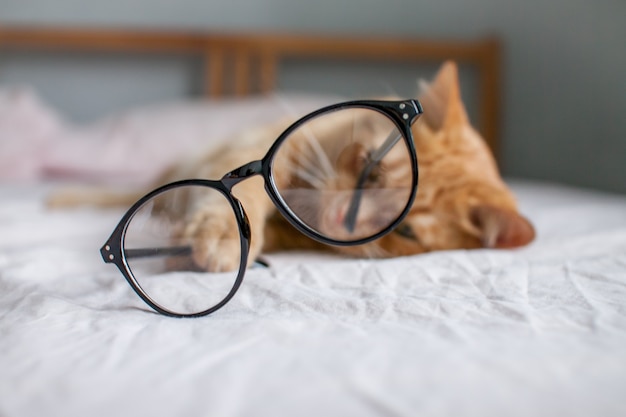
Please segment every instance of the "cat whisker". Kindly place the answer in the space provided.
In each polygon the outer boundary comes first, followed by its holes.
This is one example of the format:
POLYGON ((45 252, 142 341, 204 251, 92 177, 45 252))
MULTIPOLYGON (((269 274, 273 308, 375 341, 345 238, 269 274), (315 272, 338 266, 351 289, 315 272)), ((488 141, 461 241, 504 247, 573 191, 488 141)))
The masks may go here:
POLYGON ((379 83, 384 90, 386 90, 388 95, 394 97, 400 96, 401 95, 397 93, 399 92, 387 81, 382 79, 378 81, 380 82, 379 83))
POLYGON ((387 258, 392 256, 392 254, 380 246, 372 244, 367 244, 363 246, 363 250, 365 257, 370 258, 378 259, 379 258, 387 258))
POLYGON ((324 181, 313 174, 304 170, 297 170, 295 173, 297 177, 303 180, 312 186, 317 189, 323 189, 324 187, 324 181))
POLYGON ((417 80, 418 91, 418 95, 421 95, 428 94, 430 89, 431 89, 431 86, 429 82, 421 78, 417 80))
POLYGON ((299 152, 298 157, 297 164, 290 164, 289 168, 291 172, 300 178, 306 181, 310 184, 319 189, 323 188, 325 181, 328 177, 328 173, 324 172, 318 165, 318 161, 308 155, 308 152, 299 152))
POLYGON ((296 110, 294 105, 290 102, 289 98, 282 94, 274 92, 276 93, 271 94, 272 98, 275 99, 278 104, 288 116, 296 118, 302 115, 296 110))
POLYGON ((294 164, 292 163, 288 164, 286 168, 294 175, 299 178, 303 180, 312 186, 318 189, 322 189, 324 186, 324 178, 319 171, 315 169, 316 167, 310 165, 306 165, 302 163, 307 161, 299 161, 299 164, 294 164))
POLYGON ((298 156, 298 161, 301 165, 312 173, 317 174, 320 179, 327 178, 329 173, 322 167, 320 167, 318 163, 320 161, 312 157, 306 152, 302 151, 298 156))
POLYGON ((335 171, 326 153, 321 146, 319 141, 315 135, 308 129, 303 129, 303 132, 307 140, 307 142, 313 152, 313 154, 317 159, 315 160, 318 164, 327 177, 334 177, 335 171))

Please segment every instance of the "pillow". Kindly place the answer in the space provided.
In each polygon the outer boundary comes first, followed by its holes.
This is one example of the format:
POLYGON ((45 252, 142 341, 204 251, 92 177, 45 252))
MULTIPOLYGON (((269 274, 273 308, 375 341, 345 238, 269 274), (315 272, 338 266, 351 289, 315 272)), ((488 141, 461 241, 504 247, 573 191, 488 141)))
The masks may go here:
POLYGON ((33 91, 25 87, 13 87, 0 90, 0 179, 7 180, 16 180, 35 179, 40 177, 41 162, 50 142, 54 140, 62 130, 62 123, 58 115, 45 105, 41 101, 33 91))
POLYGON ((155 179, 166 167, 190 154, 197 154, 222 143, 240 131, 255 126, 270 123, 288 116, 299 116, 339 100, 334 97, 297 94, 283 94, 235 99, 182 101, 157 104, 117 114, 88 126, 69 126, 54 140, 55 146, 49 149, 42 163, 43 174, 48 177, 68 177, 108 182, 145 183, 155 179))
POLYGON ((193 100, 159 103, 114 114, 88 125, 77 125, 65 121, 48 108, 29 90, 8 90, 0 93, 0 178, 13 180, 62 178, 83 181, 110 183, 144 184, 153 180, 168 166, 189 154, 193 154, 222 143, 241 130, 275 121, 288 116, 297 117, 328 104, 340 101, 338 97, 322 95, 289 93, 250 97, 215 100, 193 100))

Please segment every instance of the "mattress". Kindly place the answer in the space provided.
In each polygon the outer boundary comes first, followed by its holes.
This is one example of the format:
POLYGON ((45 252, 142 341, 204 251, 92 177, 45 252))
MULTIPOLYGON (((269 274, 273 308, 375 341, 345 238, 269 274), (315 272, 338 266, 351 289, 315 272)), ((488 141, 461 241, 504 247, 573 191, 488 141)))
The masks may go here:
POLYGON ((463 415, 474 416, 626 416, 626 197, 552 184, 510 180, 522 210, 536 226, 539 238, 527 247, 514 250, 447 251, 383 260, 357 259, 303 252, 267 255, 268 266, 249 269, 237 295, 216 314, 197 319, 175 319, 155 314, 136 296, 115 267, 103 264, 98 251, 123 213, 119 210, 84 209, 49 211, 42 204, 44 196, 59 184, 48 181, 17 185, 6 182, 0 188, 0 416, 112 416, 137 415, 200 416, 417 416, 463 415))

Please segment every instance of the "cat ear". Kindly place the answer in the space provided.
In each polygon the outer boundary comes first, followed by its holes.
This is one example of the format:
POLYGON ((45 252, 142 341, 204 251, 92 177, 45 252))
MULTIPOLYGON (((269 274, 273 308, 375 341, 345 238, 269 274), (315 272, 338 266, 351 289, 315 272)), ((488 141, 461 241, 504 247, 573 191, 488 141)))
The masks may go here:
POLYGON ((423 118, 432 129, 437 130, 455 125, 464 124, 468 123, 468 117, 464 106, 461 97, 460 85, 458 75, 458 69, 456 63, 452 61, 446 61, 442 65, 431 83, 420 80, 419 85, 421 91, 419 98, 424 110, 423 118))
POLYGON ((479 229, 481 234, 483 246, 490 248, 512 248, 526 245, 534 239, 535 235, 535 230, 531 223, 525 218, 514 211, 502 209, 487 205, 482 205, 471 208, 470 212, 470 219, 473 225, 479 229))

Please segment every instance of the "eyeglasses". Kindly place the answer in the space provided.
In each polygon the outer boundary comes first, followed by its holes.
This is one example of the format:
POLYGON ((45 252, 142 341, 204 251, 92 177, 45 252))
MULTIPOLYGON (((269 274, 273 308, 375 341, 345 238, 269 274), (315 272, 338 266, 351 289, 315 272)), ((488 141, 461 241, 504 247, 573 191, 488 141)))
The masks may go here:
POLYGON ((262 176, 269 199, 288 222, 305 235, 322 243, 333 245, 359 245, 380 238, 399 224, 409 211, 417 190, 418 168, 411 126, 423 112, 418 100, 388 101, 369 101, 359 100, 330 105, 302 117, 280 134, 263 158, 243 165, 229 172, 219 180, 191 179, 169 183, 150 192, 140 199, 127 211, 100 251, 105 262, 115 264, 140 298, 159 313, 176 317, 197 317, 212 313, 225 305, 241 285, 248 262, 251 239, 250 225, 242 204, 232 193, 233 186, 254 176, 262 176))

